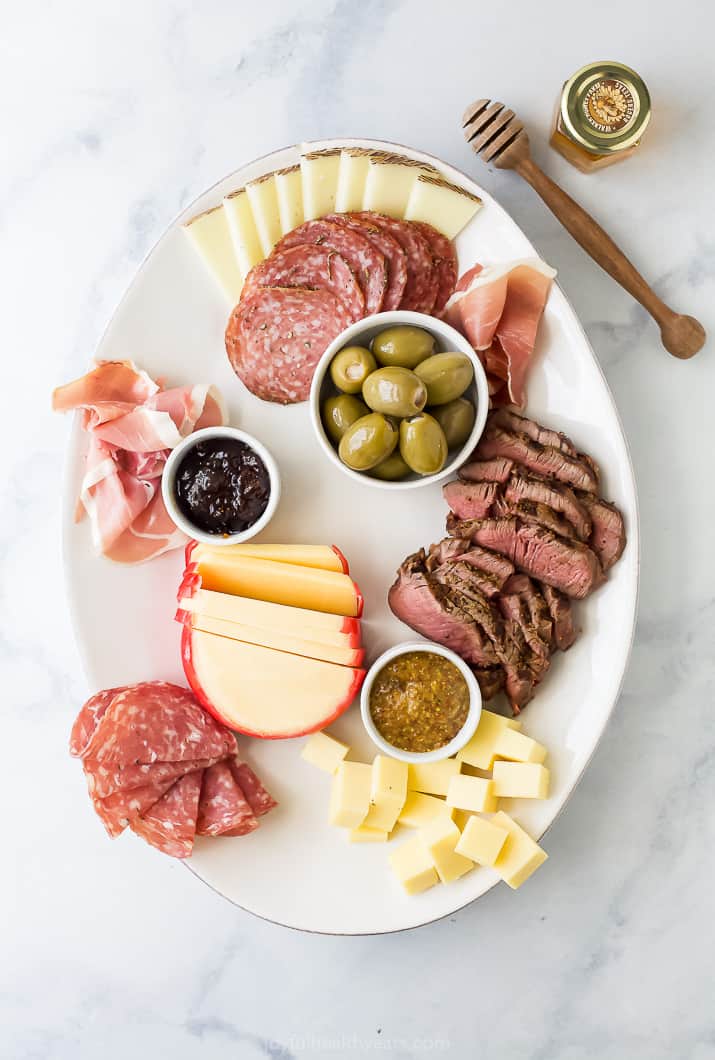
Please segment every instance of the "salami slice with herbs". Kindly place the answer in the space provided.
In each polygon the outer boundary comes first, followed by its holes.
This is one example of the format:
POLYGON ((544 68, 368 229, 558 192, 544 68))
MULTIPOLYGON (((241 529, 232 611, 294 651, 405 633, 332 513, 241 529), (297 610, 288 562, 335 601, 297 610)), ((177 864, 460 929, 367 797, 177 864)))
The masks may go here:
POLYGON ((365 313, 365 301, 361 287, 352 269, 343 257, 332 249, 318 245, 301 245, 274 252, 251 270, 246 278, 241 297, 246 298, 260 287, 290 287, 323 289, 332 293, 345 303, 353 321, 360 319, 365 313))
POLYGON ((272 254, 288 248, 306 244, 316 244, 333 250, 340 254, 348 264, 357 278, 364 294, 366 313, 370 314, 380 312, 387 283, 387 265, 385 257, 367 237, 360 232, 326 220, 320 219, 305 222, 284 236, 277 244, 272 254))
POLYGON ((263 287, 240 301, 231 314, 226 332, 226 350, 233 369, 249 391, 263 400, 286 404, 307 400, 316 364, 331 341, 352 322, 352 317, 344 302, 329 291, 300 288, 263 287))
POLYGON ((356 213, 357 218, 368 220, 394 237, 406 253, 407 278, 400 308, 429 314, 433 311, 438 291, 438 277, 429 243, 412 222, 401 221, 370 211, 356 213))
POLYGON ((379 228, 371 220, 348 213, 329 215, 324 219, 360 232, 373 243, 386 259, 388 271, 387 285, 383 296, 382 311, 397 310, 401 304, 407 279, 407 260, 406 253, 398 242, 387 230, 379 228))
POLYGON ((196 830, 197 834, 210 836, 246 834, 258 827, 258 821, 242 789, 236 781, 228 762, 222 762, 214 765, 204 771, 200 797, 196 830))
POLYGON ((175 782, 169 790, 143 815, 132 820, 130 824, 132 831, 165 854, 179 858, 187 858, 192 852, 196 830, 198 806, 202 780, 202 770, 194 770, 175 782))
POLYGON ((438 287, 435 301, 432 312, 437 316, 441 316, 449 299, 456 289, 458 277, 458 264, 453 241, 428 223, 413 221, 412 225, 423 235, 430 247, 437 276, 438 287))

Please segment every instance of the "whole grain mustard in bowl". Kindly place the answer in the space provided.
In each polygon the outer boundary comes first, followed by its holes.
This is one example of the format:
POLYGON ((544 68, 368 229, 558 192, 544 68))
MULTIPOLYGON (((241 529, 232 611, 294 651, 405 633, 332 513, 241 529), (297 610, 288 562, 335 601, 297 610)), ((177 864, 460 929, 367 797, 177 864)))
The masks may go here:
POLYGON ((482 710, 481 692, 475 676, 461 658, 449 649, 427 642, 415 641, 401 644, 383 653, 369 669, 361 691, 361 716, 368 734, 382 753, 407 762, 429 762, 447 758, 457 753, 474 735, 482 710))

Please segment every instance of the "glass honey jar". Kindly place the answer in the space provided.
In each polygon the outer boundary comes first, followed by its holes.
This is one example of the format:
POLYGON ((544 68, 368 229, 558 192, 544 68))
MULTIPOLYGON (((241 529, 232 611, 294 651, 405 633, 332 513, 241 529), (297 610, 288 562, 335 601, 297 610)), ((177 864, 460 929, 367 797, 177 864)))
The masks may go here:
POLYGON ((650 95, 644 82, 636 72, 624 64, 612 62, 600 62, 587 65, 576 72, 564 85, 558 102, 554 126, 550 141, 551 145, 582 172, 588 173, 605 167, 630 156, 638 147, 651 115, 650 95))

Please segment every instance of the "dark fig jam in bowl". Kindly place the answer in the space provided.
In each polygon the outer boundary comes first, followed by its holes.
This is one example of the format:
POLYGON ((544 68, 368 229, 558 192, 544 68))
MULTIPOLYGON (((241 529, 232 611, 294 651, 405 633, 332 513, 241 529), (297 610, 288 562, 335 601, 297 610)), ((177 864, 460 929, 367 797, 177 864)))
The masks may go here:
POLYGON ((251 539, 267 526, 275 511, 280 497, 280 476, 274 459, 262 443, 252 436, 236 428, 222 426, 203 429, 188 436, 169 454, 162 477, 162 494, 167 511, 177 527, 196 540, 217 545, 237 544, 251 539))
POLYGON ((447 758, 457 753, 474 735, 482 710, 481 694, 477 680, 465 662, 451 650, 427 641, 415 641, 401 644, 383 653, 369 669, 361 691, 361 715, 366 731, 381 753, 408 762, 429 762, 447 758))

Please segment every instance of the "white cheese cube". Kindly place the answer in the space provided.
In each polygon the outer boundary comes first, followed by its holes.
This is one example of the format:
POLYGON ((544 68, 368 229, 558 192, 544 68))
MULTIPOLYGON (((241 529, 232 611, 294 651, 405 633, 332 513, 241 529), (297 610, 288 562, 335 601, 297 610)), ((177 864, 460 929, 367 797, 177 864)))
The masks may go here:
POLYGON ((508 833, 505 829, 482 817, 472 816, 467 822, 460 838, 456 846, 456 852, 483 866, 493 866, 497 859, 507 839, 508 833))
POLYGON ((334 774, 336 770, 349 751, 349 747, 328 734, 324 732, 316 732, 309 737, 301 752, 301 758, 318 768, 330 774, 334 774))
POLYGON ((346 148, 341 151, 335 206, 336 212, 356 212, 362 210, 365 184, 369 165, 369 157, 371 152, 367 149, 355 148, 346 148))
POLYGON ((257 231, 249 198, 244 187, 224 198, 223 207, 225 211, 237 261, 242 274, 245 278, 253 266, 263 259, 264 255, 257 231))
POLYGON ((274 174, 282 235, 286 234, 303 223, 304 219, 301 165, 297 165, 278 171, 274 174))
POLYGON ((447 805, 458 809, 476 812, 494 812, 497 808, 497 800, 495 796, 493 780, 465 775, 456 775, 450 780, 446 801, 447 805))
POLYGON ((184 231, 203 261, 204 265, 232 307, 238 302, 242 287, 242 277, 237 261, 226 217, 222 207, 218 206, 197 216, 183 226, 184 231))
POLYGON ((456 757, 458 761, 483 770, 491 770, 495 755, 495 747, 499 737, 505 728, 521 729, 521 723, 514 720, 483 709, 480 718, 476 732, 469 742, 458 752, 456 757))
POLYGON ((372 765, 371 796, 371 806, 364 823, 366 827, 383 829, 389 832, 393 829, 407 797, 408 768, 407 763, 382 755, 376 755, 372 765))
POLYGON ((496 758, 525 763, 531 763, 542 764, 545 760, 547 753, 546 747, 529 737, 512 729, 506 728, 500 734, 494 749, 496 758))
POLYGON ((412 186, 404 215, 406 220, 427 222, 451 239, 455 238, 481 207, 482 203, 478 197, 462 188, 447 181, 438 175, 428 174, 419 174, 412 186))
POLYGON ((336 194, 341 155, 340 150, 314 151, 301 156, 303 203, 305 220, 320 218, 335 211, 336 194))
POLYGON ((399 824, 413 828, 420 828, 436 817, 443 816, 452 819, 452 809, 448 807, 443 799, 412 791, 408 791, 407 798, 398 818, 399 824))
POLYGON ((493 769, 494 791, 497 797, 546 799, 549 791, 550 774, 548 769, 542 765, 533 763, 520 763, 504 761, 495 761, 493 769))
POLYGON ((246 189, 252 210, 256 229, 264 256, 268 256, 275 244, 281 236, 281 226, 276 188, 274 175, 271 173, 247 184, 246 189))
POLYGON ((444 883, 452 882, 462 876, 473 867, 473 861, 455 850, 460 838, 460 832, 454 822, 444 817, 439 817, 430 822, 418 831, 418 838, 423 844, 432 859, 440 879, 444 883))
POLYGON ((371 827, 363 824, 358 827, 353 829, 348 833, 349 841, 353 843, 380 842, 387 842, 389 835, 389 831, 371 827))
POLYGON ((408 790, 429 794, 446 796, 451 778, 460 772, 460 763, 454 759, 447 759, 434 762, 418 763, 409 763, 408 790))
POLYGON ((507 832, 507 838, 494 866, 495 870, 508 885, 514 889, 519 888, 548 857, 545 851, 511 818, 505 813, 500 811, 492 818, 491 823, 507 832))
POLYGON ((334 774, 331 794, 329 815, 330 823, 340 827, 354 829, 361 825, 368 812, 370 804, 371 765, 342 761, 334 774))
POLYGON ((439 882, 438 876, 434 863, 418 835, 399 846, 389 857, 389 862, 393 872, 407 893, 411 895, 421 893, 439 882))

